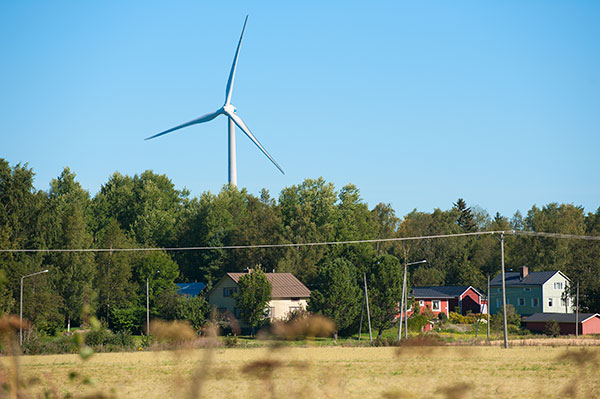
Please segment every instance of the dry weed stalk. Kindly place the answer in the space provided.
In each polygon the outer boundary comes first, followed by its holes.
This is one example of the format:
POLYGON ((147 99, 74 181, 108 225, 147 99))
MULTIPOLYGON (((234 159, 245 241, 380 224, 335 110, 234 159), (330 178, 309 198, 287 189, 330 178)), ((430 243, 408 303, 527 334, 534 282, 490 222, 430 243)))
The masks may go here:
POLYGON ((191 326, 189 322, 176 320, 171 322, 161 321, 163 320, 153 320, 150 325, 153 337, 160 343, 164 343, 171 349, 176 349, 191 346, 194 342, 198 340, 198 336, 195 331, 191 326))
POLYGON ((319 315, 308 315, 308 316, 296 318, 289 322, 277 321, 272 324, 271 329, 271 334, 276 337, 287 340, 295 340, 319 337, 331 337, 336 330, 335 323, 326 317, 319 315))

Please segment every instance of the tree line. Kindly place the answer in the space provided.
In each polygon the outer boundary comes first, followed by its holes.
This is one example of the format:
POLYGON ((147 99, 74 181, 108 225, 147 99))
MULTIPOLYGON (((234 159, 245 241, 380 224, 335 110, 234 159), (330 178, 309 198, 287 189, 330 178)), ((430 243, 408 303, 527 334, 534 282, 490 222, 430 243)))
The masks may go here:
MULTIPOLYGON (((12 165, 0 158, 0 249, 109 249, 103 252, 0 252, 0 313, 19 313, 20 277, 45 269, 50 272, 24 279, 23 315, 41 331, 50 332, 80 324, 83 305, 89 306, 93 314, 113 328, 138 328, 144 321, 147 280, 153 318, 187 318, 199 323, 208 310, 205 300, 177 297, 174 282, 204 282, 210 287, 227 272, 237 272, 259 267, 266 271, 291 272, 313 291, 310 308, 316 312, 336 314, 349 326, 355 323, 360 308, 363 273, 370 283, 397 290, 401 264, 427 258, 427 263, 409 267, 409 281, 412 286, 445 285, 472 285, 484 292, 488 274, 494 277, 500 270, 499 242, 495 236, 485 236, 321 246, 237 249, 225 250, 218 247, 238 245, 298 243, 421 236, 492 230, 518 230, 600 235, 600 208, 593 214, 576 205, 551 203, 541 207, 533 206, 524 216, 518 211, 510 217, 469 206, 463 199, 431 212, 413 211, 400 218, 389 204, 381 203, 369 209, 356 186, 349 184, 339 189, 322 178, 310 179, 283 189, 275 199, 265 189, 257 196, 225 185, 218 194, 207 192, 192 198, 188 190, 175 188, 169 177, 148 171, 132 177, 115 172, 93 197, 78 182, 75 174, 67 167, 52 181, 47 191, 36 190, 33 185, 34 171, 26 165, 12 165), (165 251, 118 251, 123 248, 148 248, 217 247, 210 250, 165 251)), ((581 306, 584 311, 600 311, 600 246, 598 242, 508 235, 505 240, 505 262, 508 270, 528 266, 531 271, 562 270, 573 280, 580 280, 581 306)), ((380 320, 390 320, 385 308, 381 309, 380 320)))

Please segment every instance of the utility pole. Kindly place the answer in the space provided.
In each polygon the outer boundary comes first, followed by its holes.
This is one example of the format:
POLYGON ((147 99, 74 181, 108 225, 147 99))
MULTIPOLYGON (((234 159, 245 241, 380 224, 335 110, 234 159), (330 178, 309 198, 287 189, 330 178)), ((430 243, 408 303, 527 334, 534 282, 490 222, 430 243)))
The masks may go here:
POLYGON ((398 341, 400 341, 402 336, 402 324, 404 319, 403 319, 405 315, 404 312, 405 302, 405 293, 406 271, 406 257, 405 260, 405 268, 403 282, 402 292, 400 305, 399 309, 400 313, 399 323, 398 334, 398 341))
POLYGON ((490 338, 490 275, 488 275, 487 278, 487 339, 489 342, 490 338))
POLYGON ((507 320, 506 297, 505 275, 504 252, 504 233, 502 232, 500 237, 501 249, 501 270, 502 286, 503 308, 503 318, 504 340, 504 348, 508 348, 508 343, 507 320))
POLYGON ((576 339, 578 339, 579 331, 579 286, 579 281, 577 281, 576 292, 576 324, 575 322, 576 328, 576 339))
POLYGON ((363 319, 363 315, 365 303, 365 296, 363 296, 363 300, 361 308, 361 313, 359 326, 358 337, 358 341, 360 341, 361 337, 362 327, 363 319))
POLYGON ((147 299, 146 304, 146 312, 147 330, 147 334, 149 337, 150 333, 150 328, 149 303, 149 276, 147 277, 146 286, 146 290, 147 296, 146 294, 147 299))
POLYGON ((372 331, 371 326, 370 315, 368 297, 368 291, 367 284, 366 275, 367 274, 363 273, 364 280, 365 294, 366 307, 369 330, 369 334, 370 342, 372 342, 372 331))
POLYGON ((47 269, 42 271, 41 271, 23 276, 21 277, 20 284, 20 307, 19 328, 19 345, 21 346, 23 340, 22 327, 23 321, 22 323, 23 316, 22 318, 23 308, 23 280, 28 277, 34 276, 39 274, 46 273, 50 270, 47 269))

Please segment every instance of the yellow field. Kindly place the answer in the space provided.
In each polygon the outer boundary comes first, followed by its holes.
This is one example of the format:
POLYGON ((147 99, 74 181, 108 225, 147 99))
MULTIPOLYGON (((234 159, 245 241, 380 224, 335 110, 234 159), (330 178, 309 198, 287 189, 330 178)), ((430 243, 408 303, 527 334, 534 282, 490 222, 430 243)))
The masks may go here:
MULTIPOLYGON (((321 347, 294 348, 287 347, 275 349, 260 348, 252 349, 198 349, 186 351, 95 354, 85 363, 76 355, 26 356, 19 358, 21 378, 28 384, 27 393, 36 397, 46 389, 62 398, 68 392, 79 398, 97 392, 120 398, 186 398, 190 397, 217 398, 363 398, 367 397, 400 398, 553 398, 575 397, 588 398, 600 397, 600 348, 548 347, 515 347, 507 350, 496 347, 365 348, 321 347)), ((7 370, 8 359, 3 357, 0 361, 7 370)))

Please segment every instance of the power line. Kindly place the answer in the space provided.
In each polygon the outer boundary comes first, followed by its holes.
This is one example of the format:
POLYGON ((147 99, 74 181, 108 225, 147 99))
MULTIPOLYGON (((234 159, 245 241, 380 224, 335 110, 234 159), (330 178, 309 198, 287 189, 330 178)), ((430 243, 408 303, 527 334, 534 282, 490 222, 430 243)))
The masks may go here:
POLYGON ((591 236, 557 233, 535 232, 509 230, 489 231, 449 234, 447 234, 407 237, 338 241, 299 243, 263 244, 220 246, 169 247, 122 248, 103 248, 57 249, 0 249, 0 253, 46 253, 69 252, 131 252, 154 251, 165 251, 169 252, 182 251, 232 250, 233 249, 257 249, 280 248, 338 245, 342 245, 383 242, 396 242, 446 238, 502 234, 509 234, 517 236, 533 236, 550 238, 569 239, 600 241, 600 236, 591 236))

